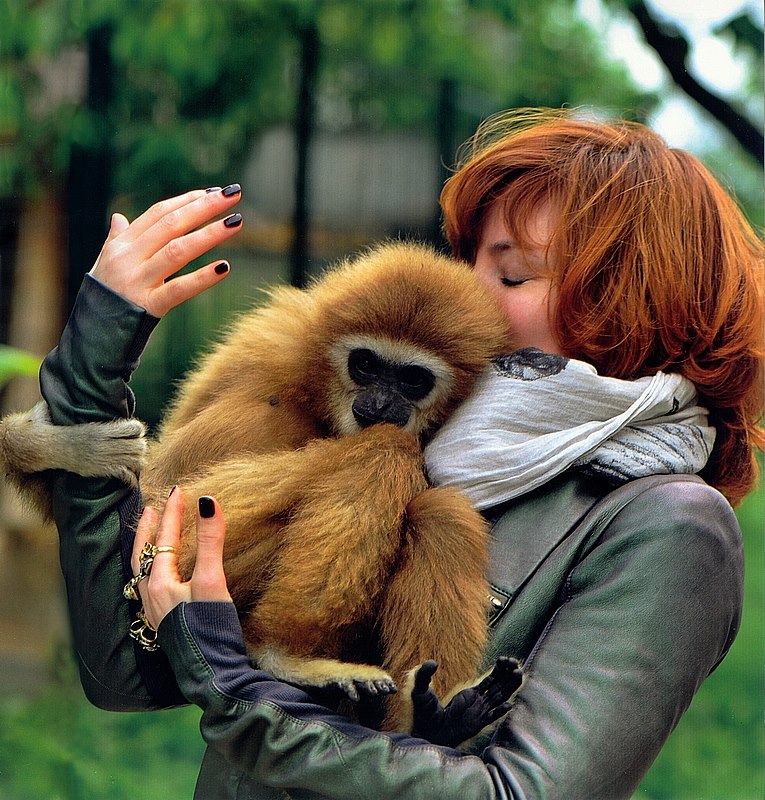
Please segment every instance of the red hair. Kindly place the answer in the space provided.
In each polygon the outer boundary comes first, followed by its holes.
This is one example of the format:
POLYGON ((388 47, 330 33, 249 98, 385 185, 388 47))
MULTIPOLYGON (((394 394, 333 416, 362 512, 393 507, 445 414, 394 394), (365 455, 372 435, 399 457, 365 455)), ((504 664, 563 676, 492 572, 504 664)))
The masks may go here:
POLYGON ((507 226, 523 246, 527 219, 542 202, 550 202, 558 215, 549 248, 555 253, 554 278, 560 291, 552 322, 558 339, 567 355, 592 363, 601 374, 628 380, 662 371, 680 373, 694 383, 717 431, 716 445, 702 475, 736 504, 752 486, 758 474, 753 446, 763 448, 763 328, 762 243, 735 203, 697 158, 687 152, 668 147, 661 137, 641 124, 624 121, 606 123, 576 118, 572 112, 539 109, 518 112, 493 119, 480 128, 461 167, 447 182, 441 194, 445 232, 456 256, 473 263, 487 209, 498 199, 504 204, 507 226))

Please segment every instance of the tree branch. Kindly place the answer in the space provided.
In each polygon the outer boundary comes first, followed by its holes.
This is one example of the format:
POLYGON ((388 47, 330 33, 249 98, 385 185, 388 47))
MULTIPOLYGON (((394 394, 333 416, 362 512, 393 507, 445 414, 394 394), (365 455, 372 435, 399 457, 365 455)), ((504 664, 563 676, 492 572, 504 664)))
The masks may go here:
POLYGON ((640 26, 646 41, 656 52, 668 70, 675 83, 690 97, 698 103, 724 126, 747 152, 751 155, 762 165, 764 161, 765 140, 761 132, 726 101, 705 88, 687 71, 685 63, 689 48, 688 42, 681 35, 670 33, 663 29, 650 14, 643 0, 633 0, 626 4, 640 26))

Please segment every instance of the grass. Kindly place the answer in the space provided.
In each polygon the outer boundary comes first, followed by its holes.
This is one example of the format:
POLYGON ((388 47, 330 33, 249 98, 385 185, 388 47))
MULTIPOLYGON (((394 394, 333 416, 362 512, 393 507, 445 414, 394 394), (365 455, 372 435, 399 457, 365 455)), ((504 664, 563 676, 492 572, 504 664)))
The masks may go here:
POLYGON ((137 797, 191 798, 203 750, 203 744, 198 731, 199 711, 189 708, 146 714, 110 714, 91 707, 74 687, 57 687, 32 700, 5 700, 0 705, 0 796, 6 800, 133 800, 137 797))

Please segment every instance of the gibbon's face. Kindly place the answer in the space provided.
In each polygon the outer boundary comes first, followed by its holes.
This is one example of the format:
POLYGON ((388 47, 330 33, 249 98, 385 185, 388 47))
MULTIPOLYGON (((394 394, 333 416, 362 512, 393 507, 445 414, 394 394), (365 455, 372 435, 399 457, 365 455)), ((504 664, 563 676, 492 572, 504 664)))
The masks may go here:
POLYGON ((547 353, 563 354, 551 325, 552 310, 557 299, 557 288, 545 259, 545 249, 550 240, 553 226, 552 210, 547 206, 542 206, 529 219, 528 236, 536 245, 523 251, 513 241, 504 221, 504 209, 501 201, 496 201, 486 214, 474 263, 474 270, 477 277, 495 296, 509 321, 513 349, 536 347, 547 353))
POLYGON ((377 423, 395 424, 416 435, 427 428, 449 393, 452 383, 450 370, 445 361, 435 354, 405 342, 389 340, 379 337, 358 335, 346 337, 333 348, 332 359, 343 389, 334 406, 335 426, 340 434, 350 434, 377 423))

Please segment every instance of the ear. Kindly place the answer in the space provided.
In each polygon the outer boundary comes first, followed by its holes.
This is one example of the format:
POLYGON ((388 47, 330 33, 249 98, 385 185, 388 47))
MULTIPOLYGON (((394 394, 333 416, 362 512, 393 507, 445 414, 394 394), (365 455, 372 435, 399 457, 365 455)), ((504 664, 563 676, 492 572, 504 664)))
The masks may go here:
POLYGON ((46 403, 42 401, 27 412, 12 414, 0 419, 0 467, 8 479, 39 508, 40 498, 41 473, 50 470, 63 470, 85 476, 118 478, 131 486, 137 486, 138 475, 145 461, 147 445, 144 424, 135 419, 122 419, 109 422, 62 426, 52 424, 46 403))

